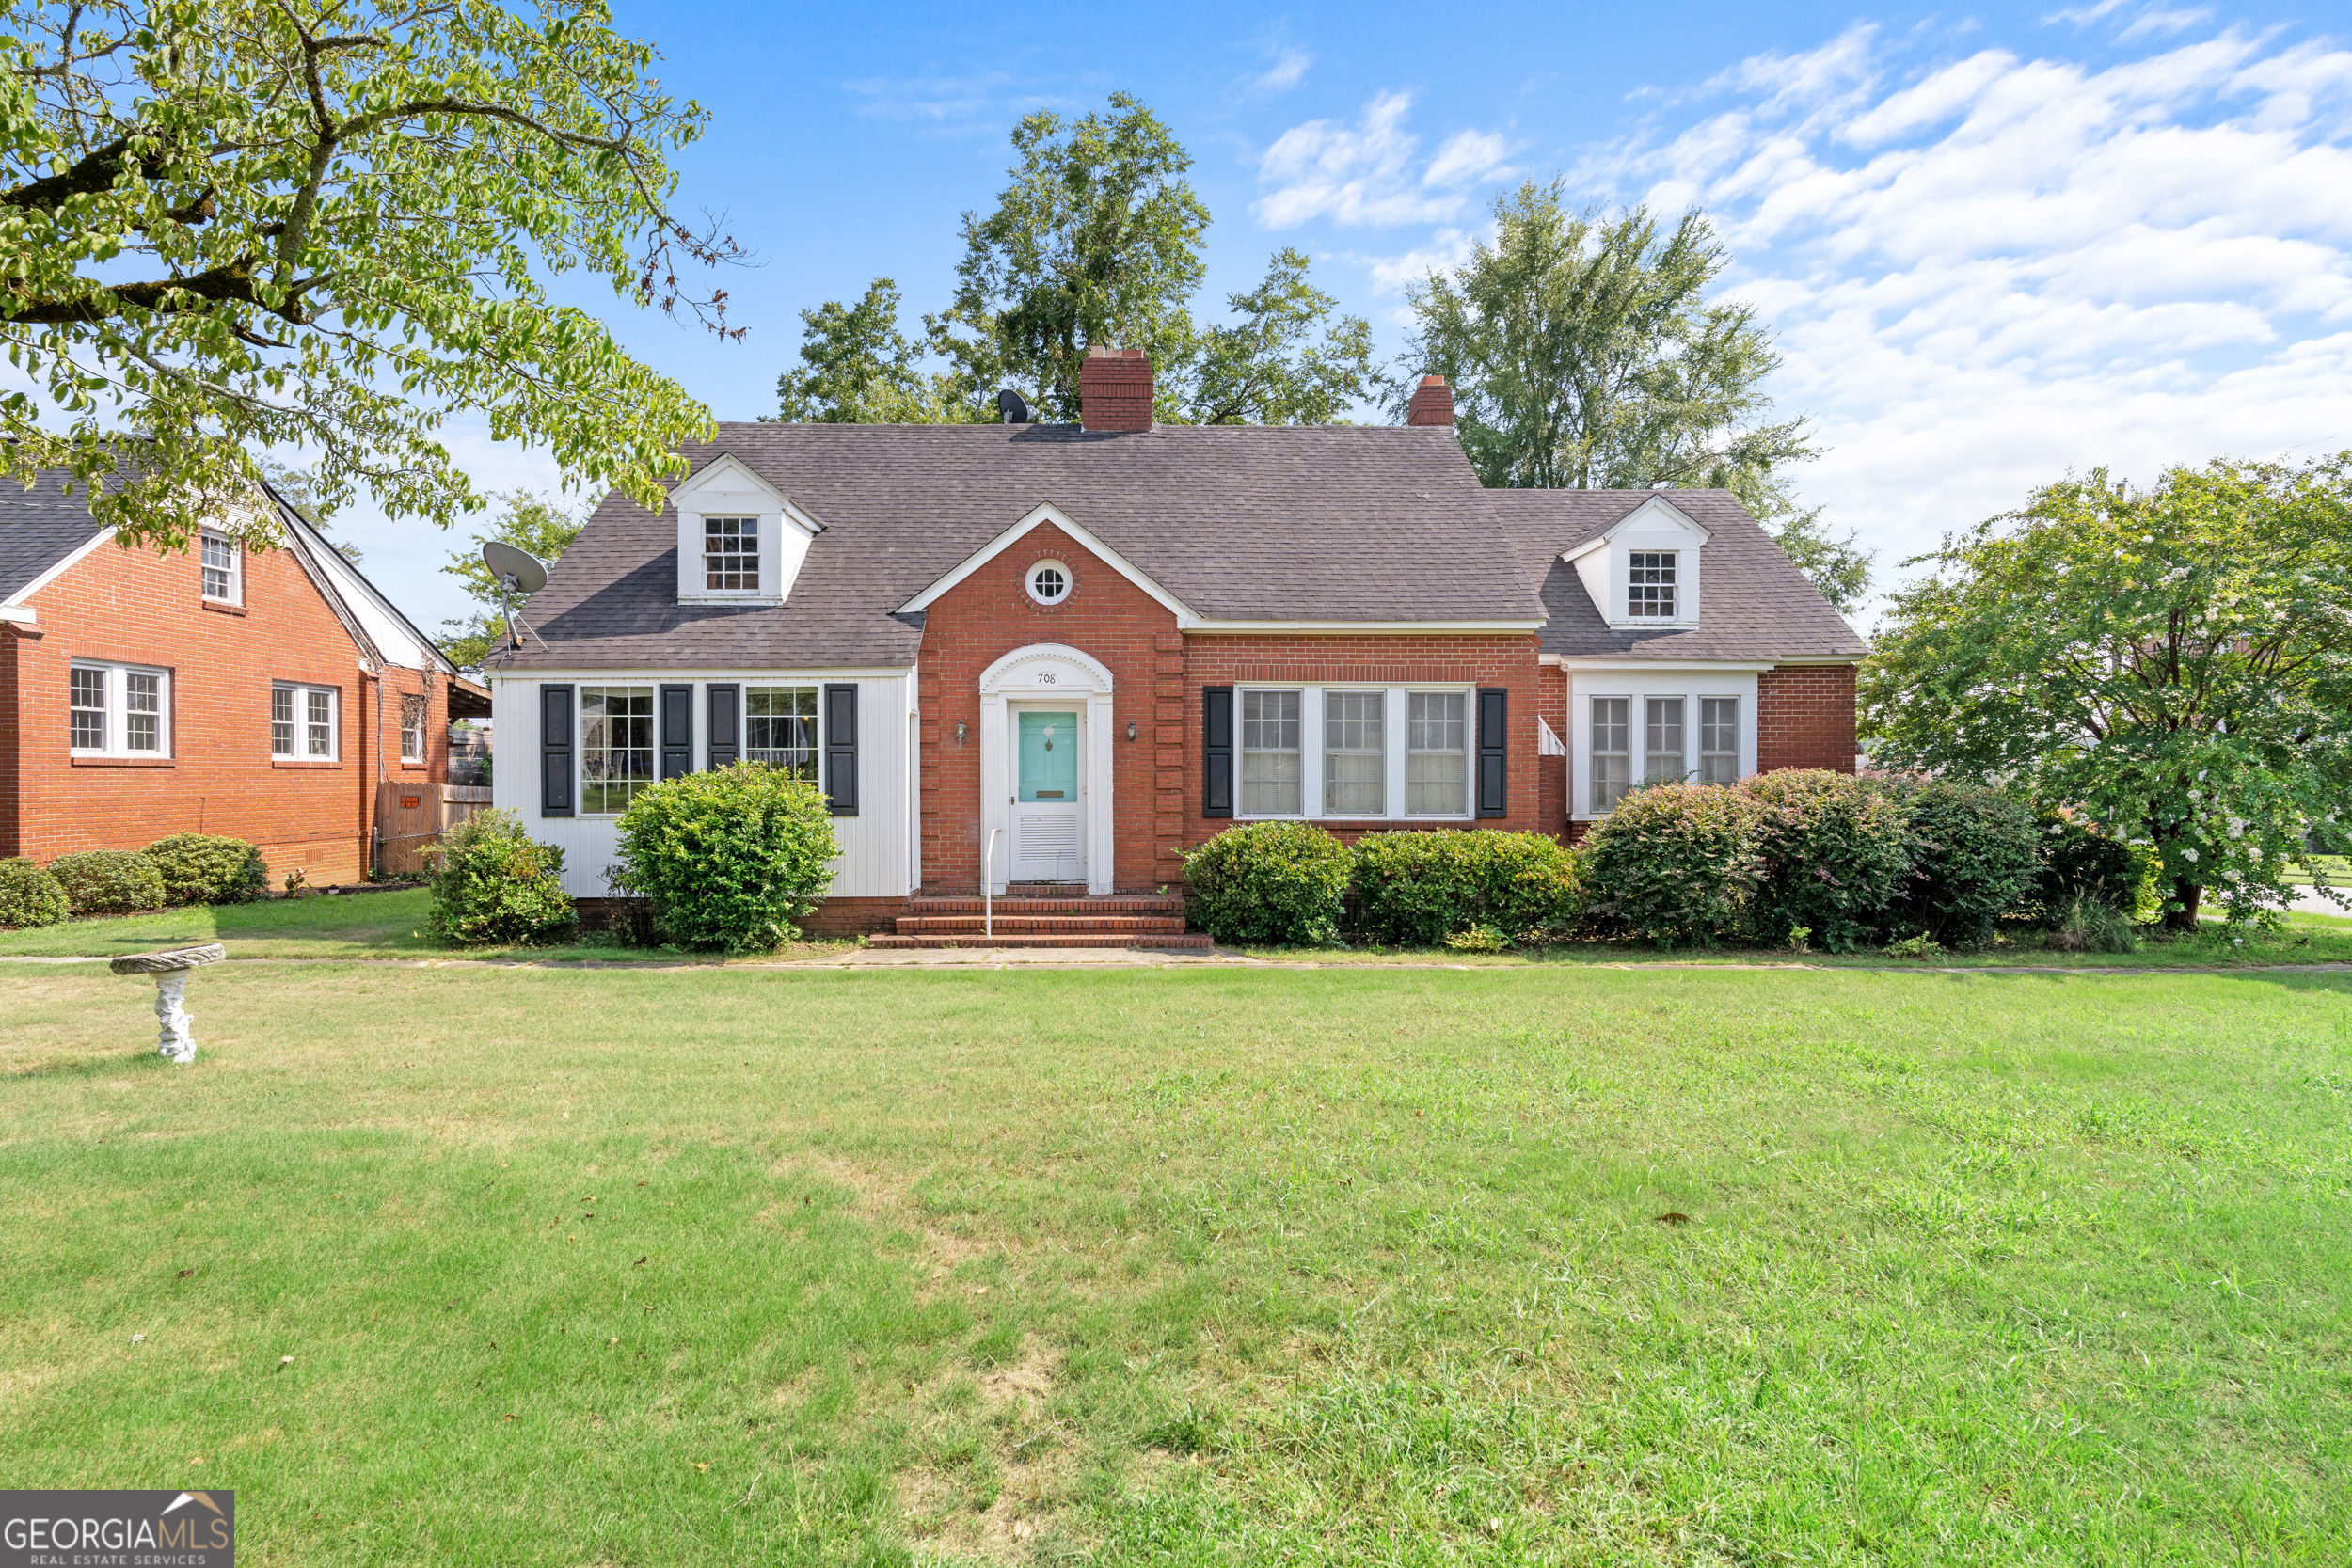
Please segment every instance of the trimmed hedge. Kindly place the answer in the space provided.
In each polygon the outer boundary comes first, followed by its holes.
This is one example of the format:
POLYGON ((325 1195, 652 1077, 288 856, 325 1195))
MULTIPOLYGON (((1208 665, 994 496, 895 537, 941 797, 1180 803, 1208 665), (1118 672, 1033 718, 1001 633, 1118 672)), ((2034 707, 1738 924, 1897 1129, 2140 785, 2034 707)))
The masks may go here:
POLYGON ((1266 821, 1231 827, 1185 855, 1192 919, 1217 942, 1232 944, 1325 946, 1336 943, 1354 862, 1351 852, 1339 839, 1316 825, 1300 821, 1266 821))
POLYGON ((1448 830, 1374 833, 1361 838, 1354 847, 1355 934, 1382 945, 1432 947, 1477 927, 1487 927, 1515 942, 1565 932, 1582 913, 1577 854, 1544 834, 1448 830))
POLYGON ((2042 870, 2034 816, 2024 803, 1996 788, 1947 780, 1888 778, 1868 781, 1891 796, 1902 810, 1911 843, 1912 871, 1894 915, 1903 932, 1922 931, 1945 945, 1972 945, 1990 938, 1999 919, 2016 909, 2042 870))
POLYGON ((740 763, 726 768, 689 774, 639 793, 618 822, 620 863, 614 885, 648 899, 654 920, 672 941, 686 947, 737 952, 766 951, 798 937, 797 920, 814 910, 831 888, 838 848, 827 796, 815 785, 757 763, 740 763))
POLYGON ((495 809, 477 813, 443 833, 437 851, 438 863, 431 883, 432 907, 424 927, 426 936, 456 944, 537 942, 553 939, 573 926, 576 917, 573 901, 561 885, 562 849, 533 842, 514 812, 495 809))
POLYGON ((1772 947, 1787 944, 1797 928, 1808 929, 1812 942, 1833 952, 1852 951, 1877 940, 1911 868, 1912 856, 1904 812, 1886 793, 1851 775, 1821 769, 1782 769, 1751 777, 1736 787, 1758 806, 1756 845, 1768 869, 1751 906, 1752 934, 1772 947))
POLYGON ((139 852, 158 869, 167 903, 174 905, 245 903, 263 897, 267 888, 267 868, 258 847, 234 837, 183 833, 161 839, 139 852))
POLYGON ((75 914, 112 914, 138 912, 163 908, 166 900, 165 885, 155 864, 137 852, 119 850, 93 850, 61 856, 50 863, 48 871, 62 887, 75 914))
POLYGON ((1636 789, 1624 797, 1612 813, 1595 825, 1583 847, 1582 868, 1591 913, 1663 945, 1738 940, 1748 931, 1751 905, 1766 879, 1767 863, 1756 843, 1762 806, 1742 788, 1671 783, 1636 789))
POLYGON ((0 859, 0 927, 25 927, 51 925, 67 919, 72 912, 67 892, 52 873, 29 859, 0 859))

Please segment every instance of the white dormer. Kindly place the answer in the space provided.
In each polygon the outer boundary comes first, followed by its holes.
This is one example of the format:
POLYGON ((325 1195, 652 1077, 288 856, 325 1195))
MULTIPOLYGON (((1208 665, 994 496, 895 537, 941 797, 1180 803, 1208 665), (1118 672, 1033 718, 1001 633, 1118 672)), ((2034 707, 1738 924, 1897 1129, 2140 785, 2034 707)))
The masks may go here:
POLYGON ((1699 625, 1701 603, 1701 555, 1709 532, 1662 497, 1650 498, 1596 539, 1563 554, 1562 560, 1575 566, 1585 589, 1612 630, 1690 629, 1699 625))
POLYGON ((787 600, 812 540, 823 527, 735 457, 724 454, 670 491, 678 519, 679 602, 781 604, 787 600))

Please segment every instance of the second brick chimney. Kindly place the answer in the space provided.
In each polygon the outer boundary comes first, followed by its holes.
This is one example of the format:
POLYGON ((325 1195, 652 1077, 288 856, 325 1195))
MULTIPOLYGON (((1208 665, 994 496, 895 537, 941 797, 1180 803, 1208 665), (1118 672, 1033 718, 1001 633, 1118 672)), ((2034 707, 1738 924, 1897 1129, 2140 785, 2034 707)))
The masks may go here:
POLYGON ((1455 422, 1452 389, 1443 377, 1436 374, 1428 374, 1423 376, 1409 400, 1406 423, 1411 426, 1451 426, 1455 422))
POLYGON ((1153 422, 1153 370, 1144 350, 1096 345, 1089 347, 1080 368, 1081 420, 1086 431, 1149 432, 1153 422))

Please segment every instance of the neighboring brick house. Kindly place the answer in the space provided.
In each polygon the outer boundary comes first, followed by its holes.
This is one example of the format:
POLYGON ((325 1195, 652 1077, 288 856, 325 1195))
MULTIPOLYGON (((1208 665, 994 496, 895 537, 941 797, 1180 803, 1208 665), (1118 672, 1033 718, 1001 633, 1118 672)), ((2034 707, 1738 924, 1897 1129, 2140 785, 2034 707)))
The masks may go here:
POLYGON ((1151 365, 1138 355, 1096 351, 1083 364, 1083 425, 894 426, 732 424, 683 453, 684 476, 659 515, 614 495, 598 509, 529 608, 536 636, 486 670, 507 751, 497 797, 564 850, 574 893, 601 895, 617 812, 649 781, 747 757, 798 769, 831 791, 844 852, 818 929, 899 927, 958 941, 975 894, 1055 891, 1027 930, 1119 941, 1088 897, 1155 894, 1182 880, 1184 852, 1236 819, 1303 816, 1350 838, 1375 830, 1489 827, 1572 837, 1634 784, 1660 775, 1729 780, 1776 765, 1852 767, 1851 676, 1864 644, 1731 496, 1720 491, 1486 491, 1461 452, 1444 383, 1425 379, 1405 427, 1173 427, 1151 423, 1151 365))
POLYGON ((93 521, 85 494, 66 494, 58 473, 43 473, 32 488, 0 484, 0 854, 44 861, 92 847, 135 849, 177 832, 240 836, 261 846, 274 880, 299 867, 312 885, 359 881, 373 862, 379 780, 437 784, 446 779, 449 720, 486 712, 486 692, 469 690, 433 643, 294 511, 271 496, 283 543, 249 550, 209 530, 185 552, 123 546, 93 521))

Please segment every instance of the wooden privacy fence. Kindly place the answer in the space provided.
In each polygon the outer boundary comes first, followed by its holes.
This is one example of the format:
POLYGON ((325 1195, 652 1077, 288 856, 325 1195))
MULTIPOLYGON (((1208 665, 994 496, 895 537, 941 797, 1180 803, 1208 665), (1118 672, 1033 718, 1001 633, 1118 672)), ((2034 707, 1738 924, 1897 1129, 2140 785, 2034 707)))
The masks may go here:
POLYGON ((385 781, 379 783, 376 816, 379 835, 378 863, 380 871, 387 876, 421 876, 433 869, 426 856, 447 829, 491 806, 492 791, 488 786, 385 781))

